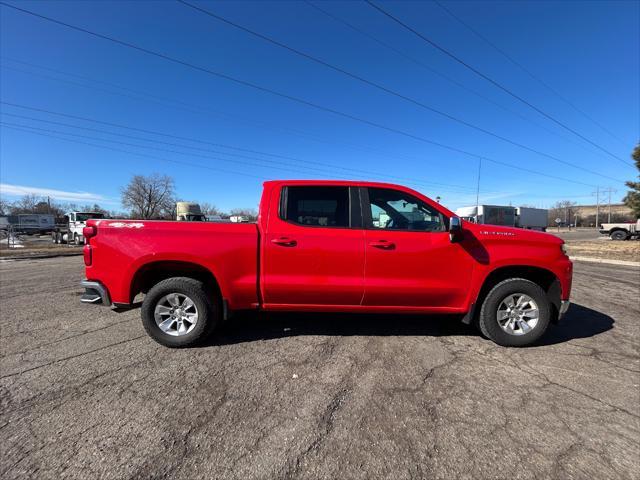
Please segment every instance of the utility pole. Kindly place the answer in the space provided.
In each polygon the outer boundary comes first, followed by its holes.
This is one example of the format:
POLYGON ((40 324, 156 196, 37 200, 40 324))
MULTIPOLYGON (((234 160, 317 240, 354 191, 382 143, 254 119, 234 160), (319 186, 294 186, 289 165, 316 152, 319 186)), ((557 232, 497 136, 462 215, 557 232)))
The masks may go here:
POLYGON ((476 203, 476 221, 478 221, 479 213, 479 199, 480 183, 481 173, 482 157, 479 157, 478 173, 477 182, 476 203))
POLYGON ((599 185, 597 188, 596 195, 597 199, 596 208, 596 229, 598 229, 599 221, 599 185))
POLYGON ((609 186, 607 190, 608 194, 608 223, 611 223, 611 194, 617 192, 617 190, 613 189, 610 187, 609 186))

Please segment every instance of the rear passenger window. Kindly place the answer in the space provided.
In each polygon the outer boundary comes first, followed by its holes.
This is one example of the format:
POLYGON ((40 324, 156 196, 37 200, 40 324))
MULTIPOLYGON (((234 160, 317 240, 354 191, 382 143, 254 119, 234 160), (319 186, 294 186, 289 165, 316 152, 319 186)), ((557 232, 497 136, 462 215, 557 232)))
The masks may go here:
POLYGON ((349 187, 312 187, 295 186, 286 188, 282 216, 287 221, 306 226, 335 227, 349 227, 349 187))

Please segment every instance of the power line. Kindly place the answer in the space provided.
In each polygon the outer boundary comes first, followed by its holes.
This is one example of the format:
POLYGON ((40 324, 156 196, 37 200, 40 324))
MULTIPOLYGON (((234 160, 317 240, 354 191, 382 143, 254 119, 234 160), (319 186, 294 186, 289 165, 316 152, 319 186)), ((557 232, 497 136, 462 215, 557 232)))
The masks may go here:
POLYGON ((565 124, 539 108, 490 77, 464 61, 446 49, 408 25, 379 6, 375 4, 370 0, 363 0, 368 4, 375 9, 417 36, 438 50, 474 73, 492 84, 509 95, 523 103, 553 122, 594 146, 613 158, 627 165, 631 164, 622 159, 565 124))
POLYGON ((575 168, 584 171, 610 179, 619 182, 623 181, 588 169, 580 165, 567 161, 525 145, 461 119, 455 116, 435 108, 413 98, 400 93, 396 91, 320 59, 274 39, 270 37, 238 24, 228 19, 201 7, 192 4, 184 0, 176 0, 176 1, 204 14, 252 35, 274 45, 354 79, 391 95, 404 100, 426 110, 444 117, 450 120, 503 141, 517 147, 575 168))
MULTIPOLYGON (((10 116, 35 121, 122 137, 132 139, 199 151, 241 158, 280 165, 296 168, 303 168, 326 174, 334 175, 334 169, 338 169, 355 172, 362 175, 382 177, 386 179, 393 178, 425 187, 432 188, 438 188, 447 187, 448 191, 473 190, 469 187, 461 185, 431 182, 417 178, 396 177, 383 173, 355 169, 345 168, 335 165, 286 157, 302 163, 317 165, 324 168, 311 167, 280 161, 220 151, 146 138, 103 130, 25 116, 2 112, 2 115, 10 116)), ((181 154, 185 153, 172 150, 114 141, 53 130, 40 129, 46 132, 76 136, 96 140, 100 140, 132 146, 181 154)), ((204 156, 204 158, 213 158, 219 160, 255 166, 266 167, 255 163, 204 156)), ((5 125, 17 127, 39 129, 31 126, 4 122, 5 125)), ((215 145, 219 144, 183 137, 177 137, 190 141, 215 145)), ((140 130, 120 125, 119 127, 134 130, 140 130)), ((255 152, 260 154, 271 155, 261 152, 255 152)), ((153 133, 157 135, 164 135, 157 133, 153 133)), ((281 168, 277 168, 281 170, 288 170, 281 168)))
MULTIPOLYGON (((174 150, 119 141, 60 131, 58 130, 44 129, 31 126, 0 121, 0 125, 9 128, 18 128, 31 133, 32 130, 38 132, 44 132, 48 134, 64 135, 91 140, 93 140, 132 147, 153 150, 182 155, 222 161, 232 163, 257 167, 287 171, 293 171, 299 173, 310 174, 309 172, 293 168, 287 167, 287 168, 269 165, 260 165, 253 162, 249 162, 238 160, 233 160, 193 153, 187 153, 174 150)), ((258 160, 269 162, 269 160, 262 160, 258 160)), ((319 175, 317 172, 312 175, 319 175)), ((326 172, 319 170, 323 174, 326 172)))
POLYGON ((65 138, 45 133, 37 132, 26 129, 8 126, 3 127, 15 130, 42 136, 63 140, 68 142, 86 145, 118 152, 130 154, 176 164, 202 168, 214 171, 241 175, 264 180, 264 177, 250 174, 244 172, 232 171, 204 165, 164 158, 137 152, 132 152, 124 149, 120 149, 98 144, 65 138))
MULTIPOLYGON (((370 175, 371 174, 402 180, 410 180, 416 182, 438 186, 447 186, 462 189, 472 189, 463 185, 434 182, 418 178, 399 177, 380 172, 344 167, 324 162, 311 161, 289 156, 275 154, 257 150, 242 148, 191 137, 186 137, 153 130, 143 129, 112 122, 107 122, 93 118, 77 116, 49 110, 34 108, 2 101, 0 103, 34 111, 85 121, 128 130, 186 141, 219 147, 228 148, 240 151, 316 165, 332 169, 338 169, 351 172, 370 175)), ((20 115, 2 112, 2 114, 26 119, 104 133, 129 138, 141 139, 141 137, 135 137, 118 133, 84 127, 46 120, 20 115)), ((157 140, 143 139, 147 141, 199 150, 195 147, 182 145, 157 140)), ((233 156, 238 154, 217 151, 214 153, 220 153, 233 156)), ((291 165, 291 164, 280 162, 284 164, 291 165)))
MULTIPOLYGON (((414 57, 395 47, 383 41, 366 31, 358 27, 338 16, 322 8, 309 0, 304 0, 307 4, 328 17, 356 32, 368 38, 372 41, 393 52, 427 71, 444 79, 450 83, 498 108, 507 112, 545 131, 566 141, 578 146, 586 151, 593 153, 595 152, 582 142, 572 139, 525 116, 518 112, 507 107, 485 95, 473 89, 468 87, 454 78, 439 71, 414 57)), ((603 153, 598 152, 601 156, 603 153)))
POLYGON ((481 157, 488 161, 500 165, 553 179, 589 186, 594 185, 541 172, 489 158, 485 155, 480 155, 452 146, 441 143, 391 127, 386 126, 363 118, 326 107, 286 94, 220 73, 156 52, 110 37, 68 24, 64 22, 27 10, 0 1, 0 4, 39 18, 118 44, 157 57, 221 78, 271 94, 324 111, 372 126, 429 144, 438 146, 444 149, 470 156, 477 159, 481 157))
POLYGON ((535 80, 583 116, 589 120, 609 135, 619 141, 626 144, 627 143, 586 113, 552 87, 547 83, 533 73, 510 55, 500 48, 477 30, 454 13, 439 0, 433 0, 437 5, 449 15, 503 56, 513 64, 517 66, 529 76, 535 80))
POLYGON ((4 68, 22 73, 81 87, 91 90, 105 92, 112 95, 116 95, 140 101, 148 101, 170 107, 200 114, 214 114, 219 115, 262 128, 330 145, 350 148, 375 154, 383 158, 397 160, 401 158, 417 160, 417 157, 399 154, 391 155, 386 151, 367 146, 323 138, 311 133, 289 127, 278 127, 271 124, 262 122, 239 115, 210 108, 204 108, 182 101, 138 91, 130 88, 80 75, 22 61, 7 57, 0 57, 32 67, 51 71, 60 74, 78 78, 88 82, 102 84, 127 91, 140 96, 135 96, 117 91, 105 89, 44 74, 20 69, 6 65, 0 64, 0 68, 4 68))
POLYGON ((308 106, 384 130, 404 136, 422 142, 441 147, 445 149, 477 158, 478 155, 422 137, 391 127, 386 126, 375 122, 311 102, 239 79, 202 67, 156 52, 110 37, 97 33, 27 10, 0 1, 0 5, 6 6, 41 19, 115 43, 175 63, 221 78, 264 92, 269 93, 308 106))
MULTIPOLYGON (((180 161, 142 153, 120 148, 116 148, 108 146, 59 136, 64 135, 139 148, 143 148, 189 156, 255 166, 263 168, 281 170, 289 172, 295 172, 327 179, 325 172, 315 169, 321 173, 312 173, 298 169, 286 168, 267 165, 258 165, 254 163, 227 159, 205 155, 181 152, 176 150, 164 149, 100 138, 46 129, 0 121, 0 126, 18 131, 24 132, 74 143, 130 154, 172 163, 227 173, 236 174, 257 178, 262 180, 271 178, 225 169, 197 163, 180 161)), ((338 175, 332 173, 331 178, 346 180, 351 180, 351 178, 338 175)), ((442 189, 451 193, 471 195, 471 192, 458 192, 448 189, 442 189)), ((416 182, 412 181, 406 183, 421 186, 416 182)))
MULTIPOLYGON (((72 134, 65 132, 60 132, 28 126, 24 126, 5 122, 0 122, 3 127, 22 132, 65 141, 77 144, 85 145, 108 150, 176 164, 205 169, 213 171, 239 175, 260 179, 261 180, 270 179, 270 177, 259 176, 233 170, 224 169, 217 167, 190 162, 181 161, 142 153, 120 148, 116 148, 104 145, 62 137, 52 133, 59 133, 63 135, 69 135, 82 138, 92 139, 104 142, 128 145, 140 148, 150 148, 150 147, 109 140, 101 138, 72 134)), ((210 156, 190 154, 171 150, 152 148, 158 150, 190 156, 195 156, 208 159, 227 161, 230 160, 210 156)), ((274 168, 284 170, 281 168, 262 165, 257 165, 264 168, 274 168)), ((350 179, 346 177, 333 176, 338 179, 350 179)), ((473 195, 469 192, 465 192, 466 195, 473 195)), ((248 163, 246 162, 235 162, 238 163, 248 163)), ((302 173, 309 174, 307 171, 302 173)), ((317 173, 312 175, 319 176, 317 173)))
MULTIPOLYGON (((0 104, 10 105, 11 106, 39 112, 62 116, 69 118, 97 123, 122 128, 126 128, 146 133, 202 143, 211 143, 206 141, 186 137, 182 137, 170 134, 133 127, 129 127, 111 122, 105 122, 85 117, 75 115, 65 114, 45 109, 37 108, 4 101, 0 101, 0 104)), ((481 156, 452 147, 443 145, 443 147, 472 157, 477 159, 482 158, 493 163, 513 169, 530 173, 541 176, 558 180, 587 186, 594 187, 595 185, 582 182, 569 178, 561 177, 537 171, 514 165, 484 156, 481 156)), ((401 133, 421 141, 431 142, 404 132, 401 133)))

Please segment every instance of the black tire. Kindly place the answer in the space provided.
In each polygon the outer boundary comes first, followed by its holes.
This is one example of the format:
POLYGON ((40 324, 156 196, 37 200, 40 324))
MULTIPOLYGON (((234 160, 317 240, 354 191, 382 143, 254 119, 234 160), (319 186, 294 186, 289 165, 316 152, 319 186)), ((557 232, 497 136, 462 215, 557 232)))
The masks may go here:
POLYGON ((611 239, 619 241, 627 239, 628 235, 624 230, 614 230, 610 235, 611 239))
POLYGON ((81 245, 80 236, 76 233, 74 233, 73 240, 73 244, 76 245, 81 245))
POLYGON ((52 243, 56 244, 58 243, 57 240, 57 234, 56 232, 52 232, 51 235, 52 239, 52 243))
POLYGON ((167 347, 174 348, 188 347, 196 345, 207 339, 220 321, 221 313, 219 301, 213 293, 207 290, 202 282, 188 277, 174 277, 161 281, 149 290, 144 299, 141 310, 142 323, 147 333, 157 342, 167 347), (162 331, 155 320, 155 307, 162 298, 171 293, 177 293, 189 297, 197 307, 198 319, 192 331, 181 336, 173 336, 162 331))
POLYGON ((56 244, 62 244, 62 233, 58 232, 56 234, 56 244))
POLYGON ((518 347, 530 345, 541 337, 545 332, 550 322, 552 311, 550 302, 544 290, 537 284, 529 280, 521 278, 512 278, 503 281, 494 286, 484 299, 478 319, 478 325, 483 335, 501 346, 518 347), (532 298, 538 306, 539 313, 538 322, 529 332, 519 335, 515 335, 508 333, 502 329, 497 320, 498 309, 502 301, 510 295, 522 293, 532 298))

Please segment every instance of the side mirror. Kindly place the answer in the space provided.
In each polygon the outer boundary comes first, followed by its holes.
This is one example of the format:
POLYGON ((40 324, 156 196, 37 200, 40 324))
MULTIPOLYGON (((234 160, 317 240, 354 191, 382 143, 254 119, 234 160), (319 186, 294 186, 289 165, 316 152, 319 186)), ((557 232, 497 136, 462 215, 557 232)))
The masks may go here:
POLYGON ((450 238, 451 242, 455 242, 460 240, 462 232, 462 223, 460 218, 456 216, 452 216, 449 221, 449 230, 450 238))

